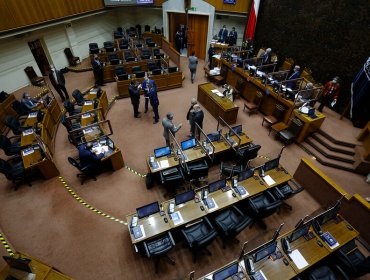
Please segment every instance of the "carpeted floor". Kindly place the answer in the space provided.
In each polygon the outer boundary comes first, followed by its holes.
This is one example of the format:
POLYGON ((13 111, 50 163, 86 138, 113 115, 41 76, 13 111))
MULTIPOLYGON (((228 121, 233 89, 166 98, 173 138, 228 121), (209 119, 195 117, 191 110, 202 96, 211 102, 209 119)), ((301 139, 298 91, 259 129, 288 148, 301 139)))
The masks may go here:
MULTIPOLYGON (((126 227, 118 222, 97 214, 78 202, 67 190, 58 178, 36 181, 31 188, 25 186, 14 192, 11 183, 1 176, 0 201, 0 228, 16 250, 30 254, 54 266, 76 279, 181 279, 190 271, 195 270, 197 278, 237 257, 240 250, 239 246, 231 246, 223 251, 219 238, 208 247, 213 253, 212 257, 202 256, 193 265, 191 254, 180 240, 170 255, 176 259, 176 268, 163 261, 160 265, 161 273, 154 275, 153 262, 135 253, 126 227)), ((145 186, 145 179, 124 168, 115 172, 107 172, 98 176, 98 181, 88 181, 82 187, 76 175, 78 171, 67 162, 67 157, 77 155, 77 149, 67 141, 67 132, 63 126, 59 126, 55 143, 55 161, 61 175, 72 189, 83 199, 96 208, 120 220, 140 206, 156 200, 163 202, 165 190, 157 186, 148 191, 145 186)), ((147 171, 145 157, 156 148, 165 144, 162 134, 163 130, 161 123, 152 124, 152 110, 145 114, 141 103, 142 118, 138 119, 133 118, 133 111, 129 99, 116 100, 107 116, 112 125, 114 133, 111 138, 121 150, 126 165, 144 175, 147 171)), ((175 135, 179 141, 185 140, 190 129, 186 121, 186 114, 192 97, 196 97, 198 84, 206 82, 203 71, 203 60, 200 64, 194 85, 190 81, 186 58, 182 57, 181 62, 185 77, 182 88, 159 92, 159 111, 162 119, 168 111, 174 112, 174 123, 183 123, 183 128, 175 135)), ((276 227, 282 222, 286 223, 283 232, 292 228, 299 219, 315 210, 320 206, 307 192, 303 191, 288 201, 295 209, 291 212, 284 210, 265 219, 270 230, 276 227)), ((283 145, 268 134, 268 129, 261 126, 262 114, 249 116, 239 109, 237 122, 243 124, 243 130, 258 144, 262 146, 260 154, 266 154, 279 151, 283 145)), ((314 163, 338 184, 350 193, 358 193, 364 196, 370 196, 369 185, 365 183, 364 176, 330 168, 314 163)), ((355 138, 359 132, 347 119, 340 120, 338 115, 326 108, 327 118, 322 126, 324 130, 338 139, 356 143, 355 138)), ((285 149, 281 162, 289 172, 294 173, 302 157, 309 157, 305 152, 293 143, 285 149)), ((70 73, 66 74, 67 88, 70 94, 75 88, 84 89, 92 85, 94 81, 92 72, 70 73)), ((264 233, 257 225, 243 231, 239 237, 240 241, 253 240, 264 233)), ((217 121, 205 110, 204 129, 208 133, 216 130, 217 121)), ((117 94, 117 87, 115 83, 110 83, 103 87, 107 92, 109 98, 117 94)), ((215 166, 210 174, 210 182, 219 176, 215 166)), ((23 91, 30 91, 28 87, 15 92, 18 98, 23 91)), ((240 99, 235 101, 242 109, 244 101, 240 99)))

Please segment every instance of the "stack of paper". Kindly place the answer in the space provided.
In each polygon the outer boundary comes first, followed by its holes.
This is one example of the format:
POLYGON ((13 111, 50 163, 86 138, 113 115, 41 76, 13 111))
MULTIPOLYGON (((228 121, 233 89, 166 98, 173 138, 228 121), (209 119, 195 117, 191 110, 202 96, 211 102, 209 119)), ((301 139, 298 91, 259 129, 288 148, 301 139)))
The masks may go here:
POLYGON ((266 175, 268 176, 263 177, 263 180, 270 186, 276 183, 271 177, 272 176, 266 175))

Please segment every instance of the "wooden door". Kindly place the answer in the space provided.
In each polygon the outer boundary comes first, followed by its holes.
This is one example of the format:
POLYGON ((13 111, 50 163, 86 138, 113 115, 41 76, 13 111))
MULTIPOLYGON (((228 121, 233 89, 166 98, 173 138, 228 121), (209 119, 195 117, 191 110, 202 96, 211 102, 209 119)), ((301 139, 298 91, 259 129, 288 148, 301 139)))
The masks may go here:
POLYGON ((175 35, 178 30, 180 30, 180 26, 182 25, 186 25, 186 14, 184 13, 176 13, 170 12, 168 13, 169 31, 169 42, 170 42, 172 47, 176 49, 175 35))
POLYGON ((41 42, 38 38, 37 40, 30 42, 28 42, 29 47, 41 72, 43 76, 44 76, 48 75, 49 67, 50 69, 50 65, 49 63, 41 42))
POLYGON ((208 31, 208 16, 204 15, 189 14, 188 17, 188 55, 191 55, 194 50, 196 56, 201 59, 205 59, 206 55, 208 31))

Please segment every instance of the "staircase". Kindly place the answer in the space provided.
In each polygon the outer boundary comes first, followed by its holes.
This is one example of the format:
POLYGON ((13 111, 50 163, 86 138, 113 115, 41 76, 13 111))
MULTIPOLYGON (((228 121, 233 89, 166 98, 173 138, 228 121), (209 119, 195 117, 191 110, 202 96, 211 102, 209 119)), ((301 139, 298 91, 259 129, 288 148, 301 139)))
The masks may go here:
POLYGON ((356 145, 354 144, 337 140, 323 131, 319 129, 317 132, 311 135, 304 140, 299 146, 309 154, 315 157, 317 161, 323 165, 343 170, 357 173, 356 166, 356 145))

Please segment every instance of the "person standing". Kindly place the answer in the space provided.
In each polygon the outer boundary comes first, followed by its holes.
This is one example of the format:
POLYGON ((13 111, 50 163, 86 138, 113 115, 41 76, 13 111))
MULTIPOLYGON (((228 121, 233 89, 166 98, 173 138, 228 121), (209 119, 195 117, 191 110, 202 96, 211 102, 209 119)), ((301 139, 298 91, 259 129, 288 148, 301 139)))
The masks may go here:
POLYGON ((193 108, 194 112, 193 119, 194 123, 194 127, 193 134, 194 136, 198 136, 199 135, 195 135, 195 128, 196 124, 201 128, 203 128, 203 125, 204 113, 201 108, 199 104, 195 104, 193 108))
POLYGON ((50 65, 49 78, 51 83, 59 95, 63 102, 68 99, 70 98, 65 86, 65 79, 63 74, 60 70, 56 70, 56 68, 52 65, 50 65))
POLYGON ((145 108, 144 113, 147 113, 148 109, 149 99, 149 84, 151 84, 154 91, 157 91, 156 85, 154 81, 154 80, 149 79, 149 77, 147 76, 145 76, 143 81, 141 85, 139 85, 138 89, 143 89, 144 93, 145 103, 144 110, 145 108))
POLYGON ((131 100, 132 106, 133 104, 134 116, 136 118, 141 118, 140 113, 138 110, 140 102, 140 94, 139 87, 138 89, 139 84, 137 81, 131 80, 131 82, 128 89, 131 100))
POLYGON ((151 106, 152 106, 154 114, 154 119, 153 124, 154 124, 158 123, 159 119, 159 115, 158 111, 159 101, 156 88, 153 84, 149 83, 148 85, 149 91, 148 93, 151 106))
POLYGON ((219 40, 219 42, 224 43, 227 39, 228 34, 228 30, 226 29, 226 25, 223 25, 223 26, 222 30, 221 28, 218 34, 219 40))
POLYGON ((208 50, 208 57, 209 65, 209 69, 211 69, 213 60, 213 56, 215 55, 215 49, 213 44, 210 44, 210 46, 208 50))
POLYGON ((103 64, 100 60, 98 56, 98 55, 95 54, 94 57, 94 59, 92 63, 93 71, 95 78, 95 85, 98 86, 103 86, 104 84, 103 68, 103 64))
POLYGON ((195 56, 195 52, 193 51, 191 56, 189 58, 189 66, 188 66, 190 70, 191 74, 191 80, 193 84, 194 82, 195 76, 197 68, 198 60, 199 59, 195 56))
POLYGON ((175 35, 175 39, 176 49, 179 53, 181 53, 182 43, 182 35, 179 30, 178 30, 175 35))
POLYGON ((334 102, 334 106, 337 100, 340 90, 339 77, 335 77, 330 81, 325 84, 321 97, 321 103, 318 108, 318 112, 322 112, 324 107, 328 105, 329 101, 330 103, 334 102))
POLYGON ((232 27, 232 29, 229 34, 229 45, 232 46, 236 45, 237 41, 237 32, 235 31, 235 27, 232 27))
POLYGON ((194 129, 193 131, 194 125, 194 110, 193 108, 196 103, 197 105, 197 100, 194 98, 192 98, 190 107, 187 113, 186 119, 187 119, 190 125, 190 135, 189 133, 188 137, 193 137, 194 133, 194 129))
POLYGON ((172 112, 168 112, 166 115, 166 116, 162 121, 162 125, 164 129, 163 133, 166 143, 167 146, 170 146, 170 131, 174 137, 176 133, 182 126, 181 122, 178 126, 176 126, 174 125, 173 120, 173 116, 174 116, 172 112))

